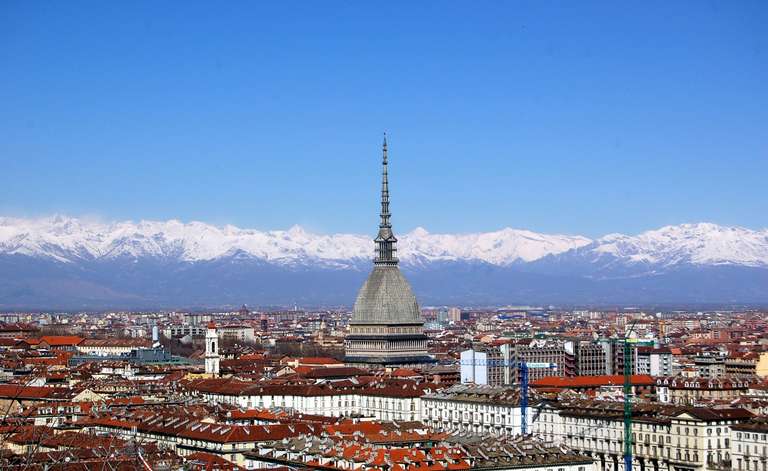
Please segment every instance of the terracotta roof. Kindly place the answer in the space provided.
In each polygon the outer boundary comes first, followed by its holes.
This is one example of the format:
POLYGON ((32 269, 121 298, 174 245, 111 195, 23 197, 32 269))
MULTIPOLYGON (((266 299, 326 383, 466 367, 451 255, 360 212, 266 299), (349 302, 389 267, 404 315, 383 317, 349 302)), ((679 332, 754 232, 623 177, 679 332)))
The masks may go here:
POLYGON ((329 357, 303 357, 296 359, 300 365, 313 365, 336 364, 343 364, 343 362, 329 357))
POLYGON ((40 343, 44 342, 51 346, 76 346, 81 343, 84 339, 80 337, 76 336, 44 336, 40 338, 40 343))
POLYGON ((321 367, 317 368, 314 368, 304 374, 305 377, 310 378, 330 378, 351 377, 355 377, 367 374, 367 372, 358 368, 352 367, 321 367))
POLYGON ((202 452, 198 452, 190 454, 186 457, 188 466, 193 470, 212 470, 214 469, 220 471, 245 471, 247 468, 241 467, 218 455, 202 452))
POLYGON ((420 374, 413 370, 408 368, 399 368, 395 370, 390 374, 394 377, 409 377, 420 376, 420 374))
POLYGON ((7 398, 27 400, 63 398, 68 394, 68 390, 58 388, 31 386, 27 386, 12 384, 0 384, 0 398, 7 398))
MULTIPOLYGON (((537 379, 530 384, 533 386, 555 387, 566 388, 579 388, 609 386, 623 385, 624 381, 623 375, 598 375, 594 376, 560 377, 554 376, 537 379)), ((655 384, 654 378, 649 375, 631 375, 631 384, 635 386, 650 386, 655 384)))

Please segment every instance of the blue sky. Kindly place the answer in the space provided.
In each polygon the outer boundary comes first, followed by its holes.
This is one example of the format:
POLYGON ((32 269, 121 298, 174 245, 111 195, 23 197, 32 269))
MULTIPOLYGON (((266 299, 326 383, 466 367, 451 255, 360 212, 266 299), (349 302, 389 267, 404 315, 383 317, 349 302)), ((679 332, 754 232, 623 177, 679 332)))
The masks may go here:
POLYGON ((511 227, 594 236, 610 232, 634 233, 668 224, 703 221, 757 228, 768 227, 768 1, 552 2, 524 2, 48 2, 0 1, 0 214, 10 216, 93 215, 108 219, 181 219, 275 230, 297 224, 319 232, 375 232, 381 133, 390 134, 393 224, 399 233, 421 226, 433 232, 469 232, 511 227))

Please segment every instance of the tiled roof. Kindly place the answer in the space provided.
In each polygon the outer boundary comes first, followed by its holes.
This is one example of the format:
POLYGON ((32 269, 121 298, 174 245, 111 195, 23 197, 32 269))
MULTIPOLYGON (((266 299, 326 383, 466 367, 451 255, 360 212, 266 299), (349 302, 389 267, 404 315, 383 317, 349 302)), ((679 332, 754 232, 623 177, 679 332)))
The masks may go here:
POLYGON ((40 343, 44 342, 51 346, 76 346, 81 343, 84 339, 80 337, 76 336, 44 336, 40 338, 40 343))
MULTIPOLYGON (((624 381, 623 375, 598 375, 596 376, 556 377, 558 376, 545 377, 535 380, 530 384, 533 386, 555 387, 564 388, 579 388, 623 385, 624 381)), ((631 375, 631 384, 635 386, 650 386, 655 384, 653 377, 649 375, 631 375)))
POLYGON ((0 398, 5 399, 19 399, 23 400, 46 399, 53 399, 64 398, 69 395, 69 390, 64 389, 47 387, 27 386, 11 384, 0 384, 0 398))
POLYGON ((77 346, 82 347, 147 347, 151 346, 151 341, 144 339, 124 339, 112 338, 110 339, 85 339, 77 346))
POLYGON ((117 416, 111 415, 104 415, 88 420, 86 425, 120 429, 130 429, 134 428, 145 433, 171 436, 216 443, 253 443, 265 441, 278 440, 302 434, 319 434, 322 430, 320 425, 303 424, 237 425, 205 422, 187 417, 171 414, 142 414, 138 412, 132 415, 117 416))

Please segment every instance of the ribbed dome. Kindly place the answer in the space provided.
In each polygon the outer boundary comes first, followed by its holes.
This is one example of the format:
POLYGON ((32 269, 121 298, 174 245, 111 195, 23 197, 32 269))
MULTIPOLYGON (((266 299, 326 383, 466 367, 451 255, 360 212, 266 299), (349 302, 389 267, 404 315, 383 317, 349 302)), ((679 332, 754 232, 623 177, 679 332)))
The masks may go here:
POLYGON ((394 324, 423 323, 418 304, 409 284, 396 265, 376 265, 359 292, 354 307, 351 324, 394 324))

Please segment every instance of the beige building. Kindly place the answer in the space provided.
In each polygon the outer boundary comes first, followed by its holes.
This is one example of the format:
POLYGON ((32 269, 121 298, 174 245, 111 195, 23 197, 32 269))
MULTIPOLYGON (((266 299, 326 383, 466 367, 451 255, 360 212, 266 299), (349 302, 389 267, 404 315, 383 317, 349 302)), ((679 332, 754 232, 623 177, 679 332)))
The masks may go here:
POLYGON ((659 402, 680 405, 693 405, 713 401, 730 401, 738 398, 749 391, 749 381, 741 378, 723 379, 707 379, 696 377, 692 378, 684 377, 665 377, 656 379, 656 386, 659 402))
POLYGON ((113 339, 86 339, 76 346, 79 353, 87 355, 109 356, 127 354, 134 350, 151 347, 151 341, 137 338, 123 339, 111 338, 113 339))
POLYGON ((731 437, 731 468, 736 471, 766 471, 768 460, 768 420, 762 419, 736 425, 732 426, 731 437))
MULTIPOLYGON (((750 419, 753 414, 743 409, 711 409, 700 407, 661 406, 652 404, 636 404, 633 413, 633 469, 639 471, 721 471, 729 468, 731 459, 730 427, 750 419)), ((565 445, 595 458, 598 470, 609 471, 623 471, 624 430, 622 402, 592 401, 576 401, 565 405, 546 405, 533 414, 539 418, 532 423, 533 431, 545 438, 565 445)))
POLYGON ((758 359, 756 363, 756 375, 762 378, 768 377, 768 352, 761 352, 758 359))

